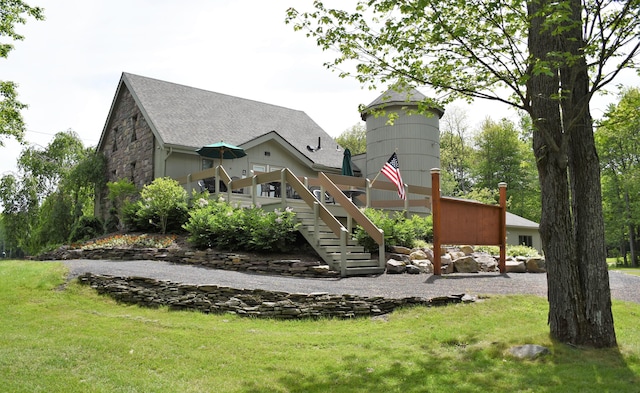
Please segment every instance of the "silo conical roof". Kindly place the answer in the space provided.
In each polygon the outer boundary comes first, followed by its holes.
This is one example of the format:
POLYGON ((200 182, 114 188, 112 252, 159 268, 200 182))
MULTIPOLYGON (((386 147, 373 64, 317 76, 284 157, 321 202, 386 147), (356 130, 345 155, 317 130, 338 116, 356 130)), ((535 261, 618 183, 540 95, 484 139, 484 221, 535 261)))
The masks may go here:
MULTIPOLYGON (((390 89, 383 93, 367 106, 364 109, 361 113, 362 120, 365 121, 367 116, 372 109, 380 109, 392 106, 416 106, 421 102, 427 99, 427 97, 414 88, 398 91, 392 87, 390 89)), ((433 108, 440 118, 445 113, 441 108, 433 108)))

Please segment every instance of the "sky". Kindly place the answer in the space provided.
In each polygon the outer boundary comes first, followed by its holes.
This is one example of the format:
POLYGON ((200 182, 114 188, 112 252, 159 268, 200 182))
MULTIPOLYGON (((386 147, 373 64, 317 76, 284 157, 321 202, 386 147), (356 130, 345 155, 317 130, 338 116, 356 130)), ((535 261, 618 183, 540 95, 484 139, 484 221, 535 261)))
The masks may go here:
MULTIPOLYGON (((360 121, 357 105, 370 103, 385 91, 370 91, 351 79, 342 79, 322 65, 335 57, 335 53, 322 51, 313 40, 284 23, 287 8, 310 9, 312 0, 27 0, 28 5, 44 7, 46 21, 30 21, 15 28, 26 40, 13 43, 15 47, 7 59, 0 59, 0 79, 17 82, 20 101, 30 106, 22 112, 27 128, 26 141, 35 146, 45 147, 57 132, 71 130, 78 134, 87 147, 98 144, 122 71, 303 111, 330 135, 336 137, 360 121)), ((476 127, 488 115, 497 120, 503 117, 517 120, 515 112, 500 104, 479 101, 472 104, 455 103, 466 115, 470 127, 476 127)), ((5 147, 0 147, 0 176, 16 171, 16 160, 23 147, 13 140, 4 138, 5 147)), ((591 113, 597 118, 613 98, 594 101, 591 113)), ((640 85, 635 77, 625 84, 640 85)))

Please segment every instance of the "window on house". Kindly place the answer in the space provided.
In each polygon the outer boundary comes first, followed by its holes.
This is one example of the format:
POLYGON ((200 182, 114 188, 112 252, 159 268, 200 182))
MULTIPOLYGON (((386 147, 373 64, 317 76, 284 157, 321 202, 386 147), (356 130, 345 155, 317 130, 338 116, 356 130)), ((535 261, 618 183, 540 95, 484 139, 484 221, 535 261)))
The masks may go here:
POLYGON ((209 169, 213 167, 213 160, 205 159, 203 159, 202 162, 202 170, 204 170, 209 169))
POLYGON ((525 245, 523 246, 533 247, 533 240, 532 236, 526 235, 519 235, 519 242, 518 240, 519 245, 525 245))
POLYGON ((113 129, 113 144, 112 151, 114 152, 118 150, 117 144, 118 134, 118 128, 116 127, 114 128, 113 129))
POLYGON ((131 117, 131 127, 132 133, 131 142, 133 142, 137 140, 137 135, 136 130, 138 115, 136 114, 131 117))
POLYGON ((135 183, 135 172, 136 164, 137 163, 134 162, 130 163, 130 179, 132 183, 135 183))

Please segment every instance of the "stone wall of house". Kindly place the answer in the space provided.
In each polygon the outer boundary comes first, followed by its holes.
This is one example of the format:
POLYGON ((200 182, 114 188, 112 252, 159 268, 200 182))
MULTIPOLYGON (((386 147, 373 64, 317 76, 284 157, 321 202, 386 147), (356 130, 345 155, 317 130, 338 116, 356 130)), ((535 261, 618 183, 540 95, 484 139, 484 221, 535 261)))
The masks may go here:
MULTIPOLYGON (((114 105, 110 120, 106 127, 101 151, 107 159, 107 181, 111 182, 123 179, 129 179, 139 188, 153 181, 154 137, 150 127, 126 86, 123 84, 114 105)), ((105 219, 108 211, 106 186, 100 193, 99 215, 105 219)))
POLYGON ((350 295, 333 295, 326 293, 298 294, 260 290, 237 289, 212 285, 196 285, 175 283, 140 277, 117 277, 85 273, 79 277, 79 282, 92 287, 99 293, 107 295, 120 302, 148 307, 166 306, 173 310, 192 310, 207 313, 233 313, 238 315, 259 318, 290 319, 304 319, 324 317, 345 318, 368 316, 376 316, 388 313, 399 307, 415 305, 431 306, 475 300, 469 296, 461 295, 432 298, 411 297, 399 299, 387 299, 380 297, 366 297, 350 295))

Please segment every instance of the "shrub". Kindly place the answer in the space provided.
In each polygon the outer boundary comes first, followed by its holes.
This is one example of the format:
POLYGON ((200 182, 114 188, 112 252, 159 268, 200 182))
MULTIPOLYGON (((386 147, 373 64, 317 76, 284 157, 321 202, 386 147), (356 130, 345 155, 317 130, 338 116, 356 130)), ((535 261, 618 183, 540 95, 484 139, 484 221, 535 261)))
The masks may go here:
POLYGON ((101 220, 97 217, 91 216, 82 216, 76 223, 73 227, 69 238, 69 242, 76 242, 85 241, 89 239, 95 238, 103 234, 103 224, 101 220))
POLYGON ((183 187, 175 180, 167 177, 155 179, 151 184, 144 186, 140 193, 141 198, 138 204, 137 214, 142 220, 146 220, 154 226, 158 228, 162 234, 166 234, 170 216, 175 215, 180 216, 181 211, 186 211, 187 207, 187 194, 183 187))
POLYGON ((193 203, 193 207, 189 214, 189 219, 182 227, 189 232, 188 241, 198 248, 214 247, 227 250, 268 251, 286 251, 295 243, 297 227, 293 211, 288 208, 284 211, 266 212, 257 207, 247 208, 232 207, 221 199, 216 201, 207 200, 203 198, 193 203))
POLYGON ((115 219, 112 218, 108 219, 108 226, 105 228, 110 232, 115 223, 116 230, 123 230, 125 226, 124 211, 125 207, 138 197, 138 191, 134 184, 128 179, 121 179, 115 182, 107 182, 108 191, 108 199, 111 203, 112 208, 108 211, 113 218, 115 215, 115 219))
MULTIPOLYGON (((432 235, 432 225, 430 217, 422 217, 415 215, 408 220, 401 211, 390 214, 380 210, 368 208, 364 210, 365 215, 379 228, 384 231, 385 246, 388 248, 394 245, 401 246, 412 247, 417 240, 428 240, 432 235)), ((378 250, 378 244, 358 225, 355 232, 355 237, 359 244, 372 253, 378 250)))

